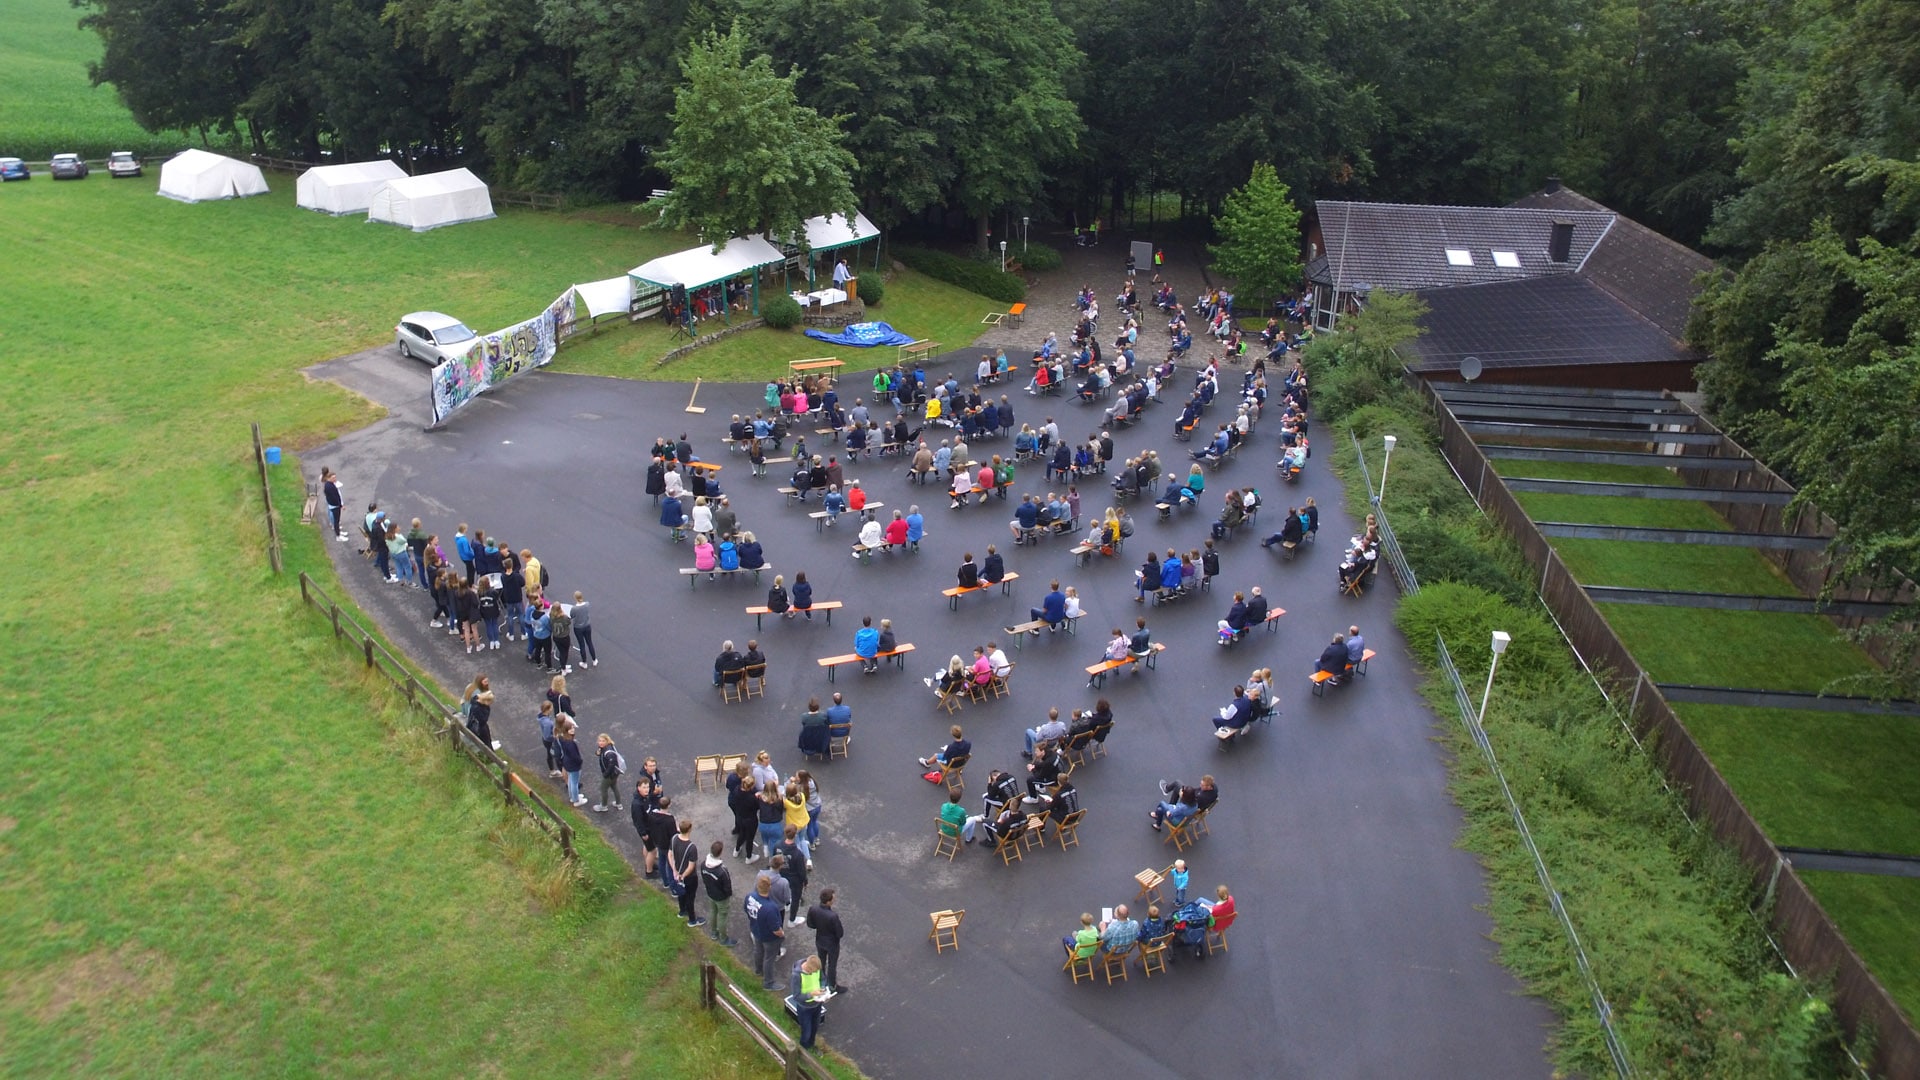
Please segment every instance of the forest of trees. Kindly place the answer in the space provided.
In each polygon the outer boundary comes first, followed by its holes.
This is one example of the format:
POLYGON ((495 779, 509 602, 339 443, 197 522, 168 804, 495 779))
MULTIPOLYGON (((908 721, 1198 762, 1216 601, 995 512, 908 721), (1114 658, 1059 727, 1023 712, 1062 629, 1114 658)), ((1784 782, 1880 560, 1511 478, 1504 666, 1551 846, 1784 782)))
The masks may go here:
POLYGON ((1715 414, 1839 519, 1855 570, 1884 575, 1920 550, 1920 254, 1920 5, 1907 0, 1202 0, 1173 7, 1151 0, 668 0, 644 5, 591 0, 74 0, 106 45, 96 70, 147 127, 250 140, 256 150, 355 160, 379 154, 472 164, 497 185, 632 199, 661 184, 689 47, 713 34, 744 34, 746 55, 772 60, 755 78, 784 78, 809 137, 838 135, 859 207, 884 228, 936 213, 973 221, 980 244, 997 214, 1081 224, 1142 192, 1172 192, 1214 216, 1263 161, 1302 205, 1316 197, 1485 205, 1505 202, 1553 175, 1619 211, 1721 259, 1728 270, 1698 306, 1691 337, 1713 357, 1700 376, 1715 414))

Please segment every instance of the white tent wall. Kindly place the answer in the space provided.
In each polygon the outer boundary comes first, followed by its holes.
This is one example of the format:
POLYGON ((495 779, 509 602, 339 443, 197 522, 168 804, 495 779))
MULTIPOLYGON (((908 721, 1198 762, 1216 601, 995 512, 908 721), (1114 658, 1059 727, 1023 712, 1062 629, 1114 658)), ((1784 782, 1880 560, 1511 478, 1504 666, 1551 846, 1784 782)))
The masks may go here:
POLYGON ((419 233, 443 226, 488 219, 495 217, 487 185, 468 170, 463 168, 388 181, 375 189, 369 200, 368 220, 397 224, 419 233))
POLYGON ((267 193, 269 189, 261 170, 256 165, 197 149, 187 149, 162 164, 158 195, 189 203, 244 197, 267 193))
POLYGON ((314 167, 302 173, 297 179, 297 206, 335 215, 367 212, 372 194, 382 183, 407 177, 405 171, 389 158, 371 161, 314 167))

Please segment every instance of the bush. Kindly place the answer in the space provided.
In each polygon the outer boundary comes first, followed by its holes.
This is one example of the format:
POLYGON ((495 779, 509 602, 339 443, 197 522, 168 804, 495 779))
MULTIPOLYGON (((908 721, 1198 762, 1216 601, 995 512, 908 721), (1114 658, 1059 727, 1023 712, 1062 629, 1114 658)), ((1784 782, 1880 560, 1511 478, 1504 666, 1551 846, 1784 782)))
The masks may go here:
POLYGON ((1020 277, 1000 271, 997 267, 944 252, 923 248, 903 246, 894 248, 894 256, 905 265, 928 276, 960 287, 997 301, 1010 304, 1025 299, 1025 283, 1020 277))
POLYGON ((1445 582, 1467 585, 1484 590, 1512 604, 1524 606, 1532 600, 1530 587, 1518 580, 1493 554, 1462 536, 1467 530, 1428 516, 1408 517, 1394 526, 1396 538, 1416 578, 1423 588, 1445 582))
POLYGON ((763 299, 761 306, 761 316, 767 326, 778 329, 789 329, 799 324, 802 318, 802 311, 798 303, 789 295, 779 294, 763 299))
POLYGON ((864 277, 859 280, 857 287, 860 300, 867 305, 878 305, 883 301, 886 291, 885 282, 877 271, 869 277, 864 277))
POLYGON ((1517 606, 1495 594, 1475 586, 1444 581, 1429 585, 1423 581, 1419 593, 1402 597, 1395 619, 1414 649, 1426 657, 1435 655, 1434 634, 1443 635, 1464 677, 1470 684, 1483 677, 1490 658, 1490 631, 1505 630, 1513 638, 1500 663, 1501 679, 1524 680, 1563 673, 1568 660, 1556 626, 1538 611, 1517 606))
POLYGON ((1017 255, 1022 266, 1031 271, 1042 272, 1057 269, 1063 264, 1063 258, 1059 251, 1043 244, 1031 243, 1017 255))

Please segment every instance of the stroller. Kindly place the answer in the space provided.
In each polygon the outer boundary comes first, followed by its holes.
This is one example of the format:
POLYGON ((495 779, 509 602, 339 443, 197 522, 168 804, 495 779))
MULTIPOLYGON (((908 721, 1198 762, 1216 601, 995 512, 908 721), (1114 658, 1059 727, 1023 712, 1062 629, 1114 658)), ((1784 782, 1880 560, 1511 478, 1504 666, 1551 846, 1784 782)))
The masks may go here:
POLYGON ((1195 959, 1204 959, 1206 952, 1206 937, 1211 921, 1211 911, 1197 899, 1181 905, 1174 911, 1172 923, 1176 943, 1183 947, 1193 947, 1195 959))

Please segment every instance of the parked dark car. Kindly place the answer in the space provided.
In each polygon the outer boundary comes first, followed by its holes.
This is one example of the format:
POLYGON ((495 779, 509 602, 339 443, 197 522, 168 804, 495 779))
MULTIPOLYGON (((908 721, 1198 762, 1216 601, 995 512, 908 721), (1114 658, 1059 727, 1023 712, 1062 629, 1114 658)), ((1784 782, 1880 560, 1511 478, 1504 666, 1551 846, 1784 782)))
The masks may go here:
POLYGON ((89 175, 89 169, 85 161, 78 154, 66 153, 54 155, 50 163, 50 173, 54 179, 84 179, 89 175))
POLYGON ((0 182, 30 179, 30 173, 25 163, 22 159, 11 157, 0 157, 0 182))

